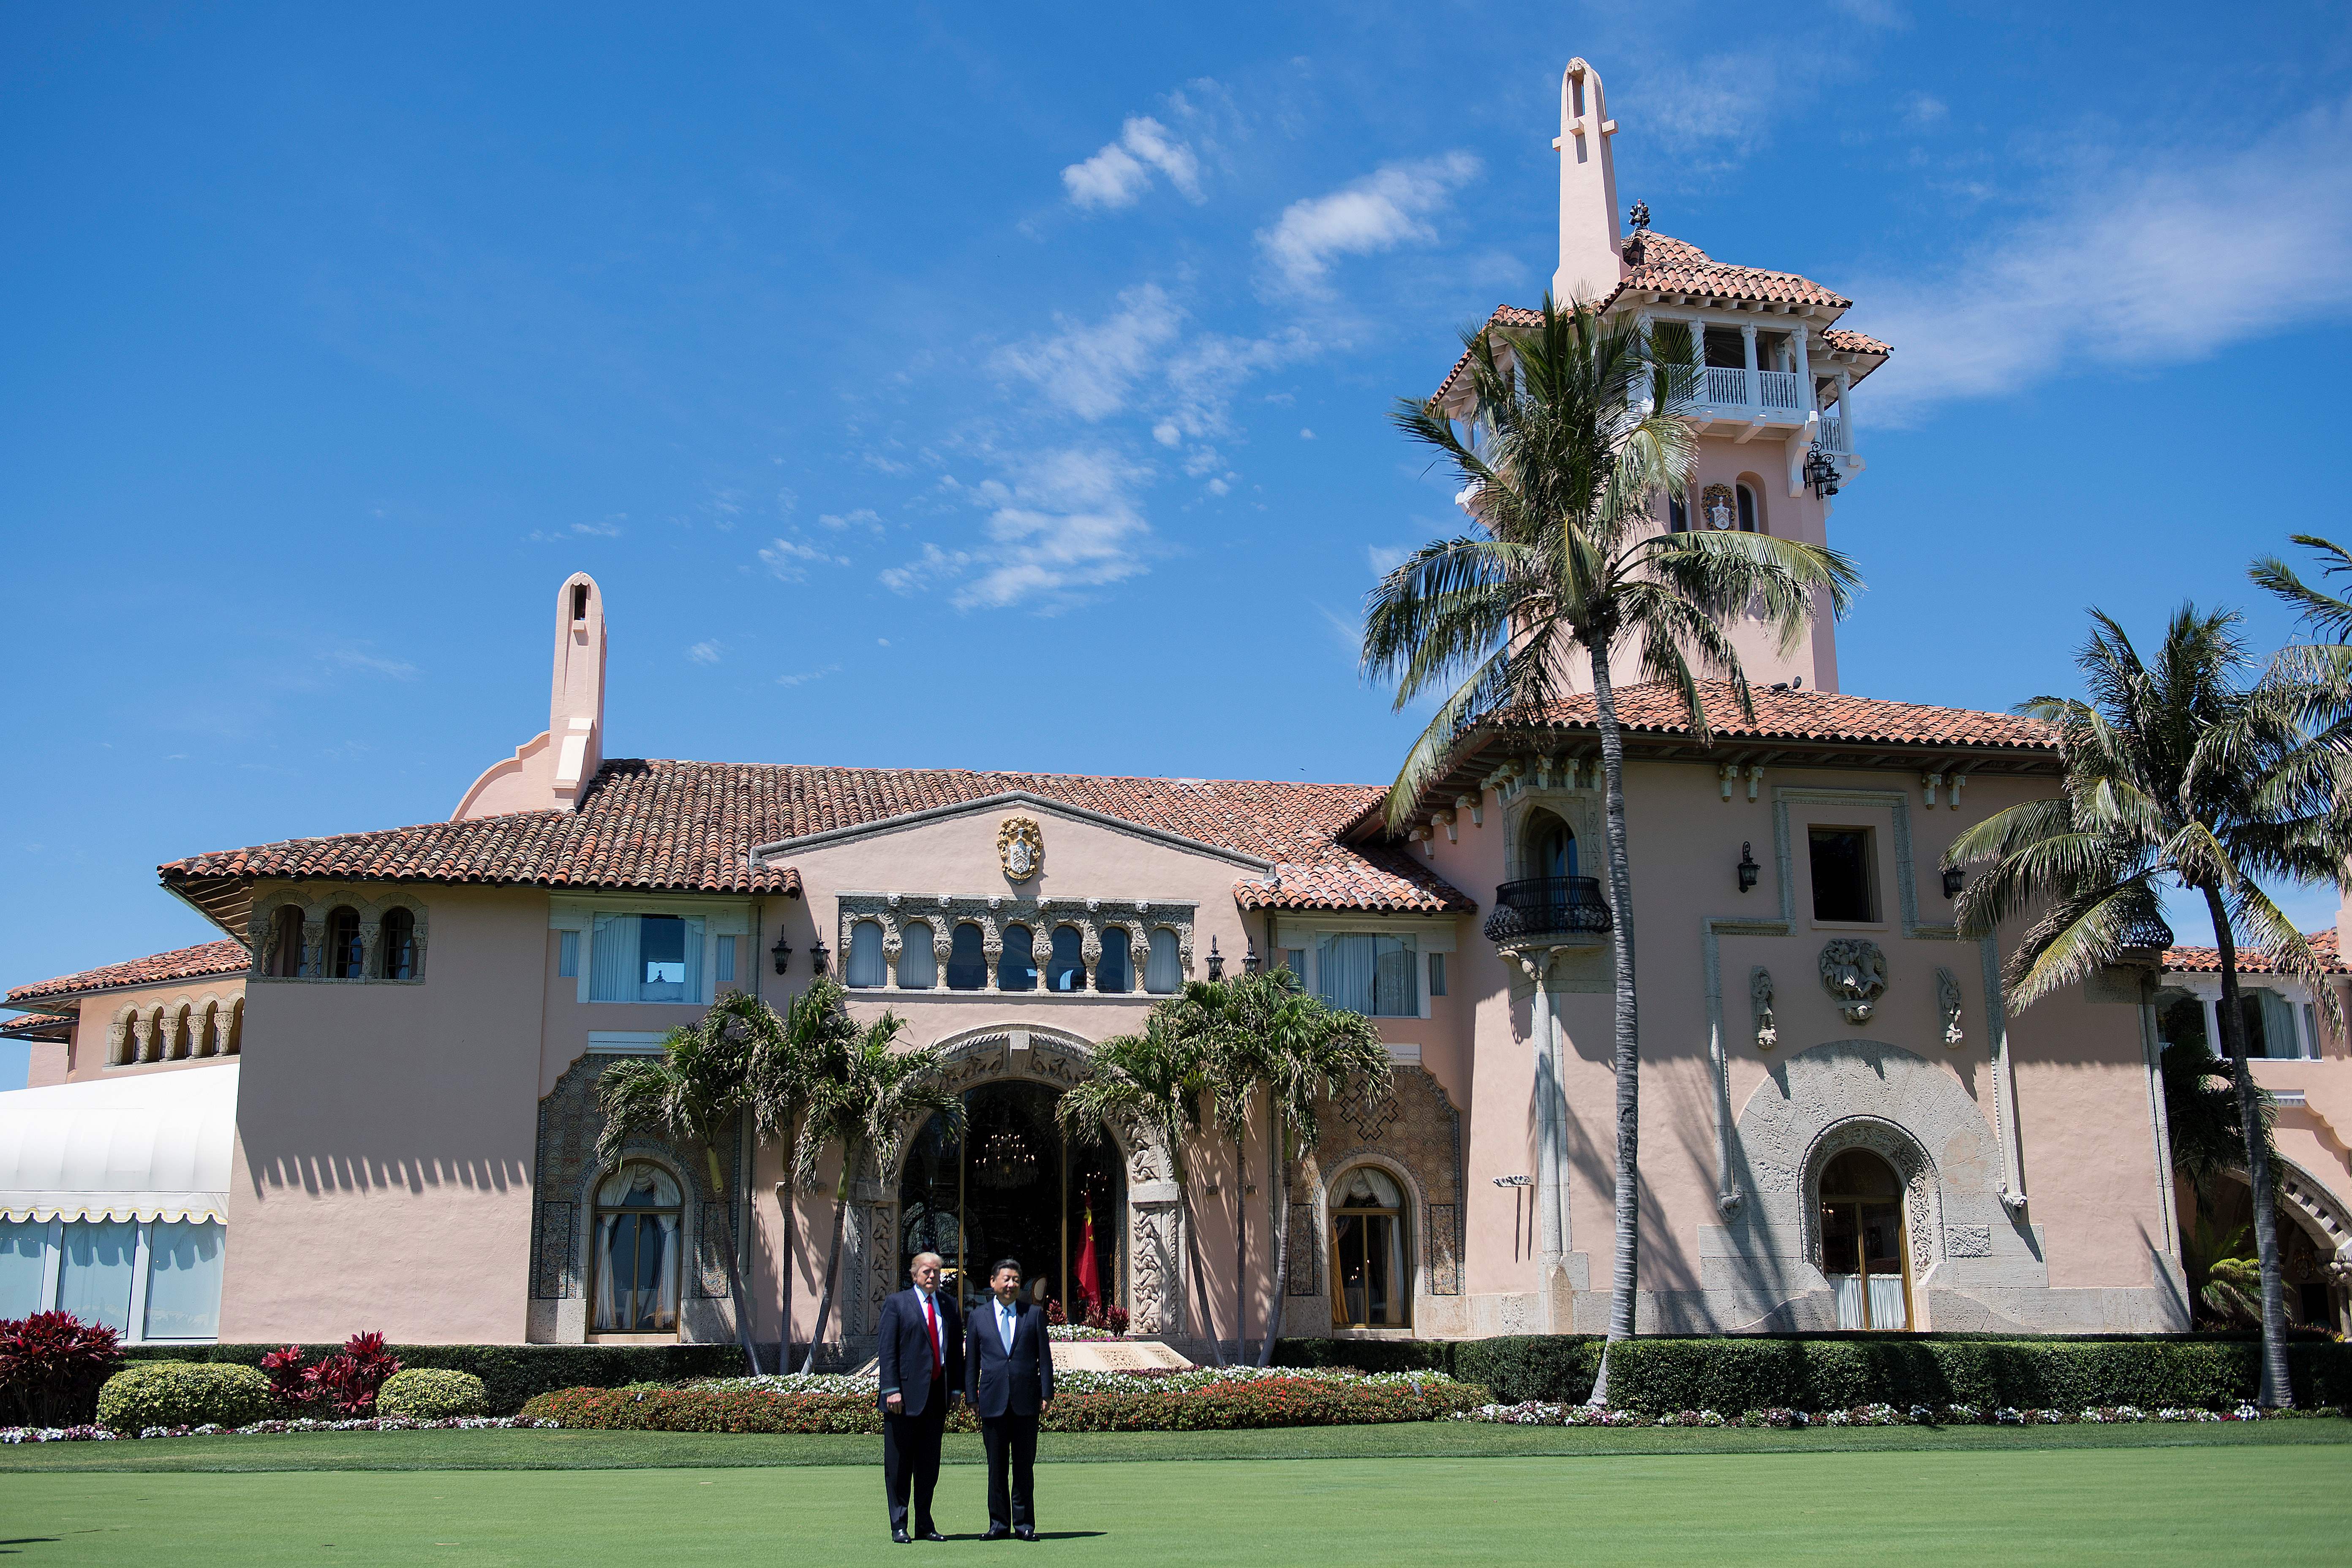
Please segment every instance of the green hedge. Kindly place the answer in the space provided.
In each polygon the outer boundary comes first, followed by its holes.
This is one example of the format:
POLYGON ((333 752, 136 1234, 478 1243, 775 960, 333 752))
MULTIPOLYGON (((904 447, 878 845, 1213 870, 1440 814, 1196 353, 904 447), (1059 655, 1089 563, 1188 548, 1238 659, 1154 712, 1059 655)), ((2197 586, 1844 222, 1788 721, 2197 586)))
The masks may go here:
MULTIPOLYGON (((642 1382, 676 1383, 697 1377, 740 1375, 745 1368, 740 1347, 730 1343, 661 1345, 387 1345, 405 1367, 468 1373, 483 1381, 490 1415, 512 1415, 538 1394, 583 1385, 606 1387, 642 1382)), ((125 1355, 133 1363, 163 1360, 257 1366, 263 1356, 280 1347, 273 1343, 126 1347, 125 1355)), ((301 1346, 311 1359, 341 1351, 339 1343, 301 1346)))
POLYGON ((407 1368, 388 1377, 377 1394, 376 1412, 379 1416, 429 1420, 487 1415, 488 1394, 482 1379, 469 1373, 445 1369, 407 1368))
POLYGON ((273 1415, 272 1389, 268 1377, 257 1369, 241 1365, 201 1363, 182 1360, 137 1362, 111 1376, 99 1391, 96 1405, 96 1422, 117 1431, 134 1434, 148 1427, 215 1425, 238 1427, 273 1415))
MULTIPOLYGON (((1728 1413, 1780 1406, 1813 1411, 1885 1403, 2077 1409, 2098 1405, 2226 1407, 2253 1398, 2259 1389, 2261 1348, 2258 1338, 2179 1335, 2019 1338, 1990 1335, 1822 1334, 1634 1340, 1621 1347, 1612 1366, 1612 1404, 1651 1414, 1705 1408, 1728 1413)), ((1283 1365, 1350 1365, 1381 1372, 1423 1366, 1487 1386, 1506 1405, 1532 1401, 1576 1404, 1590 1399, 1602 1342, 1594 1336, 1509 1336, 1462 1342, 1282 1341, 1276 1360, 1283 1365)), ((2352 1345, 2300 1339, 2288 1346, 2294 1401, 2307 1407, 2352 1405, 2352 1345)))

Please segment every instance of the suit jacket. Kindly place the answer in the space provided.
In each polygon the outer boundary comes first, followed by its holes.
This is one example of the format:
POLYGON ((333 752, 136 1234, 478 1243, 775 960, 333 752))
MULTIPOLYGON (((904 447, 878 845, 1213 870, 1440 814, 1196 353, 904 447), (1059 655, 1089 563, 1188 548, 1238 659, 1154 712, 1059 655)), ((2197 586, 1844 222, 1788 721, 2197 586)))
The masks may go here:
MULTIPOLYGON (((919 1292, 910 1286, 886 1299, 877 1325, 879 1394, 886 1414, 887 1394, 896 1392, 902 1395, 902 1414, 912 1416, 922 1414, 934 1389, 929 1376, 931 1352, 929 1331, 919 1292)), ((935 1392, 944 1400, 965 1382, 963 1325, 950 1295, 943 1289, 934 1294, 940 1319, 942 1369, 935 1392)))
POLYGON ((993 1299, 974 1310, 967 1334, 965 1393, 980 1417, 992 1419, 1010 1414, 1034 1416, 1054 1394, 1052 1358, 1043 1308, 1024 1297, 1017 1301, 1018 1314, 1011 1352, 1007 1352, 998 1326, 997 1308, 993 1299))

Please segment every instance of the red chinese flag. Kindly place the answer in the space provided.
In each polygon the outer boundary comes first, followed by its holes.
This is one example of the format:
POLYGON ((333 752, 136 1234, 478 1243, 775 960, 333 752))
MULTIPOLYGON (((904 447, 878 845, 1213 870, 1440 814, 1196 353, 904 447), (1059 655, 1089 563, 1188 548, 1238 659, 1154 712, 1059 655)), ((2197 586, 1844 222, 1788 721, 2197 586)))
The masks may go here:
POLYGON ((1090 1196, 1085 1206, 1080 1251, 1076 1270, 1076 1285, 1087 1304, 1087 1311, 1089 1316, 1095 1311, 1100 1289, 1100 1280, 1097 1259, 1090 1196))

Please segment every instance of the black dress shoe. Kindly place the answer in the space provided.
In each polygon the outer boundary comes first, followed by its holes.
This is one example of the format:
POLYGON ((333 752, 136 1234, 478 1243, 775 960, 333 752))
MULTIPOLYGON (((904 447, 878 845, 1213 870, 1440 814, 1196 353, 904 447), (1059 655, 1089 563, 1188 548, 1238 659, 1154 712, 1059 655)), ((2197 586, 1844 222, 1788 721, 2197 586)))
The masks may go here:
POLYGON ((1013 1532, 1014 1538, 1026 1542, 1036 1542, 1039 1538, 1036 1531, 1033 1527, 1017 1527, 1013 1532))
POLYGON ((945 1536, 934 1529, 919 1531, 916 1539, 927 1542, 941 1542, 947 1540, 945 1536))
POLYGON ((902 1528, 894 1528, 891 1532, 891 1539, 893 1542, 901 1544, 909 1543, 911 1538, 906 1530, 902 1528))
POLYGON ((988 1529, 981 1539, 987 1541, 1000 1540, 1009 1538, 1011 1531, 1005 1526, 994 1525, 988 1529))

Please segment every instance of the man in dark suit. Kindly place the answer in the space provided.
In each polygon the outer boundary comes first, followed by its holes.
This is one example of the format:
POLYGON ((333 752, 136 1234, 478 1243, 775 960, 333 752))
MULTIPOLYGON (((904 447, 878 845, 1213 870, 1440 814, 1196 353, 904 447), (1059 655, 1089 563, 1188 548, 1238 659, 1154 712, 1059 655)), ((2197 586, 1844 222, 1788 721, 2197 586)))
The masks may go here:
POLYGON ((923 1252, 911 1260, 909 1289, 891 1295, 884 1304, 877 1327, 879 1390, 883 1415, 885 1478, 893 1542, 945 1540, 935 1529, 930 1510, 940 1465, 941 1441, 950 1400, 964 1384, 964 1335, 954 1302, 939 1289, 943 1261, 936 1253, 923 1252))
POLYGON ((987 1458, 990 1524, 985 1539, 1036 1540, 1034 1499, 1034 1469, 1039 1414, 1054 1394, 1052 1355, 1043 1309, 1021 1294, 1021 1263, 1010 1258, 998 1261, 991 1271, 992 1300, 971 1320, 966 1358, 966 1394, 980 1419, 987 1458))

